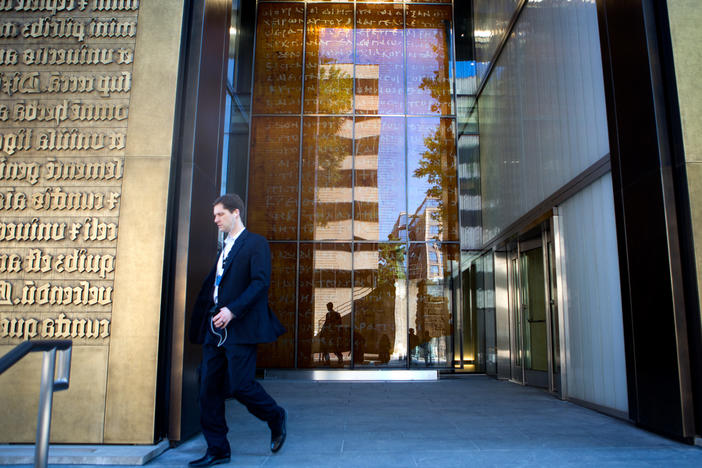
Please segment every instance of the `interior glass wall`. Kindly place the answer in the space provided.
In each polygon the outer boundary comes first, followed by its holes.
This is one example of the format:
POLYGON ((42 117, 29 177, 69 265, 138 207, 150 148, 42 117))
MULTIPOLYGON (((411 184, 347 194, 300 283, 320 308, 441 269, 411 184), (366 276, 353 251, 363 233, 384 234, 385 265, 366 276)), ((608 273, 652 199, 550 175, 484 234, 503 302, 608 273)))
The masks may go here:
POLYGON ((222 166, 222 192, 235 191, 240 193, 245 192, 247 180, 247 164, 246 151, 240 151, 248 146, 251 108, 251 88, 255 15, 255 2, 240 0, 233 0, 229 33, 229 51, 227 59, 226 97, 224 123, 222 166))
MULTIPOLYGON (((512 33, 493 64, 493 69, 479 98, 482 207, 483 241, 489 242, 511 224, 589 167, 609 154, 609 146, 596 4, 589 0, 545 0, 541 2, 527 2, 517 20, 512 33)), ((476 24, 482 24, 486 31, 500 31, 507 20, 504 14, 510 9, 486 7, 488 2, 483 2, 486 16, 476 15, 476 24)), ((492 49, 491 42, 476 50, 485 53, 492 49)), ((493 2, 506 5, 514 2, 493 2)))
POLYGON ((496 369, 495 302, 494 294, 493 253, 489 251, 479 256, 468 252, 462 252, 462 286, 463 310, 462 320, 458 322, 461 328, 462 340, 461 344, 462 368, 467 371, 484 372, 495 376, 496 369))
POLYGON ((626 376, 615 220, 609 161, 609 145, 596 3, 591 0, 472 0, 477 105, 459 106, 459 159, 462 207, 472 206, 468 194, 477 187, 476 204, 481 216, 461 218, 462 235, 471 226, 462 220, 471 220, 483 231, 474 244, 470 235, 462 236, 462 246, 471 260, 464 262, 464 276, 472 281, 470 317, 478 310, 479 253, 491 248, 494 315, 485 314, 486 372, 525 384, 544 387, 563 397, 621 413, 627 410, 626 376), (476 122, 480 136, 471 133, 476 122))
MULTIPOLYGON (((226 190, 243 193, 247 201, 247 228, 270 239, 273 260, 271 305, 288 330, 275 344, 260 347, 258 367, 305 368, 328 367, 448 367, 454 363, 454 320, 459 304, 460 263, 453 28, 453 8, 450 2, 293 2, 259 1, 256 7, 255 32, 249 70, 253 69, 250 113, 240 113, 249 128, 248 141, 230 145, 227 156, 231 173, 241 174, 243 160, 247 176, 226 184, 226 190)), ((247 35, 246 24, 233 25, 234 33, 247 35)), ((229 73, 238 77, 240 65, 234 64, 229 73)))
POLYGON ((571 397, 624 413, 628 411, 627 377, 624 346, 624 330, 617 250, 616 228, 614 220, 614 202, 611 174, 606 174, 564 203, 559 210, 562 227, 563 249, 567 257, 563 269, 567 293, 566 313, 564 317, 565 355, 567 394, 571 397))

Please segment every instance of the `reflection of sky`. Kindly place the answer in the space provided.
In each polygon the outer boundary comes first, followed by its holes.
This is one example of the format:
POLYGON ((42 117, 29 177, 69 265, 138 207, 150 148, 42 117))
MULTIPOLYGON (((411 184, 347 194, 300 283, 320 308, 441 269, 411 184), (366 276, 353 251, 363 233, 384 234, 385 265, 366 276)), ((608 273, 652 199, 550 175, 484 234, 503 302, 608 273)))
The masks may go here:
POLYGON ((455 63, 456 71, 456 91, 457 95, 475 95, 477 91, 476 68, 476 61, 458 61, 455 63))
POLYGON ((414 170, 419 167, 419 162, 422 158, 422 155, 427 149, 424 143, 425 138, 433 135, 440 123, 440 119, 429 117, 427 118, 409 118, 407 123, 408 139, 408 151, 407 155, 408 169, 408 214, 414 214, 425 198, 427 189, 430 187, 426 177, 418 178, 413 175, 414 170))
POLYGON ((467 78, 476 76, 476 61, 456 61, 455 65, 456 67, 456 76, 458 79, 463 78, 467 78))
POLYGON ((319 28, 319 57, 320 63, 352 63, 353 55, 352 28, 319 28))
MULTIPOLYGON (((400 213, 405 211, 405 172, 408 173, 408 214, 413 214, 426 198, 426 192, 429 187, 425 177, 418 179, 412 175, 426 149, 424 139, 432 135, 439 125, 440 118, 411 118, 407 120, 407 172, 404 164, 404 136, 403 119, 398 117, 382 117, 378 156, 379 240, 387 239, 392 230, 400 213)), ((404 89, 403 82, 403 34, 401 30, 387 28, 367 29, 356 29, 356 50, 355 61, 353 55, 352 28, 323 28, 319 28, 319 60, 327 63, 369 65, 378 65, 378 94, 380 106, 377 112, 403 114, 404 89)), ((407 78, 408 100, 416 101, 415 110, 430 114, 430 105, 436 101, 431 96, 431 90, 418 88, 423 78, 434 78, 434 71, 444 64, 446 49, 446 38, 443 29, 422 28, 405 30, 407 38, 407 78)), ((457 62, 456 67, 458 77, 472 77, 476 75, 476 62, 457 62)))
POLYGON ((378 86, 379 106, 378 113, 402 113, 404 97, 403 80, 403 36, 402 31, 393 29, 357 29, 356 63, 360 65, 378 65, 378 86))
MULTIPOLYGON (((378 65, 378 94, 380 106, 378 113, 403 113, 404 90, 403 81, 403 34, 401 30, 387 28, 369 29, 356 29, 357 39, 355 63, 361 65, 378 65)), ((435 72, 441 68, 447 52, 446 36, 443 29, 420 28, 406 30, 407 42, 407 87, 408 99, 411 104, 410 112, 431 113, 430 107, 434 102, 430 89, 420 89, 423 78, 435 79, 435 72)), ((319 28, 319 63, 353 64, 352 28, 319 28)))

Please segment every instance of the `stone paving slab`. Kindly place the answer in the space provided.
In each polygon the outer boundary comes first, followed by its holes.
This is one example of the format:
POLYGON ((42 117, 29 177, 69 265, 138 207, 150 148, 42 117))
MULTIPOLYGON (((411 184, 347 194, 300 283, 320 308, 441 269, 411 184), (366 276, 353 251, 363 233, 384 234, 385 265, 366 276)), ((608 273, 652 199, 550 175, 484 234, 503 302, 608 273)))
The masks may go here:
MULTIPOLYGON (((122 465, 129 465, 133 466, 144 465, 167 450, 169 446, 168 441, 163 441, 154 445, 133 445, 129 446, 121 445, 56 445, 50 446, 48 461, 49 465, 122 465)), ((7 466, 13 464, 34 464, 34 455, 35 449, 34 445, 16 444, 18 445, 0 445, 0 465, 7 466)))
MULTIPOLYGON (((263 380, 263 385, 288 411, 288 438, 284 447, 278 454, 271 454, 268 448, 270 435, 266 424, 254 418, 236 401, 227 402, 232 460, 228 467, 337 467, 341 468, 386 467, 529 467, 534 466, 595 467, 702 467, 702 448, 679 443, 640 429, 631 424, 558 399, 541 390, 481 376, 467 376, 433 382, 397 382, 375 383, 322 382, 284 380, 263 380)), ((170 449, 146 465, 150 467, 181 467, 204 453, 207 445, 200 434, 175 448, 170 449)))

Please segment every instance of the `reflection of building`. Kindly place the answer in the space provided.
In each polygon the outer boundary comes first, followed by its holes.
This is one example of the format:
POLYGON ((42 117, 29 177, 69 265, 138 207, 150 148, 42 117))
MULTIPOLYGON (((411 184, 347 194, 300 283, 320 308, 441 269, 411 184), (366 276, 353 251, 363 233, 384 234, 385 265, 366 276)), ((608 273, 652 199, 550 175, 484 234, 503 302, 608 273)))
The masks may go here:
POLYGON ((412 241, 419 241, 424 243, 412 243, 410 249, 410 255, 414 260, 411 264, 409 278, 421 278, 438 279, 443 278, 443 261, 440 247, 441 237, 441 219, 436 200, 431 198, 425 198, 415 213, 409 217, 407 225, 403 224, 405 217, 404 212, 400 215, 395 223, 390 237, 400 239, 408 239, 412 241))
MULTIPOLYGON (((332 137, 339 140, 338 147, 349 151, 344 154, 332 155, 338 158, 338 163, 326 167, 318 163, 314 169, 315 174, 329 173, 316 179, 315 189, 309 202, 314 204, 313 229, 312 238, 316 240, 334 240, 348 238, 352 231, 354 238, 369 240, 378 239, 378 193, 377 180, 378 154, 354 155, 353 151, 357 144, 355 140, 375 141, 371 146, 377 149, 380 132, 380 118, 355 123, 350 119, 339 118, 332 137)), ((318 336, 327 311, 326 304, 333 301, 345 324, 346 343, 350 343, 350 326, 353 301, 365 297, 373 288, 356 288, 350 283, 343 288, 332 280, 331 287, 318 287, 314 289, 314 335, 318 336)), ((350 279, 352 270, 378 270, 377 256, 360 255, 356 252, 325 249, 321 247, 314 250, 313 271, 344 272, 350 279)), ((353 76, 354 64, 329 64, 320 66, 320 77, 333 75, 332 69, 345 76, 353 76)), ((327 151, 328 140, 322 140, 317 143, 319 154, 327 151)), ((364 86, 372 86, 373 80, 366 77, 364 86)), ((347 344, 345 351, 351 351, 347 344)), ((369 75, 372 79, 372 68, 369 75)), ((375 79, 377 89, 377 73, 375 79)))
MULTIPOLYGON (((315 276, 333 277, 330 287, 323 286, 314 288, 313 318, 315 339, 311 352, 316 353, 328 301, 333 303, 343 318, 344 352, 350 352, 353 341, 356 356, 353 361, 360 366, 369 361, 378 362, 384 352, 393 360, 406 355, 406 323, 404 283, 395 281, 399 273, 404 278, 404 254, 400 255, 403 260, 398 273, 386 263, 396 262, 395 255, 383 245, 376 246, 356 244, 352 253, 323 243, 314 250, 314 266, 315 276), (339 274, 350 277, 353 270, 353 284, 342 284, 336 281, 339 274)), ((315 215, 313 238, 319 240, 337 240, 352 232, 355 241, 382 241, 381 220, 390 217, 380 210, 388 210, 381 197, 387 197, 379 180, 385 142, 381 141, 384 121, 379 117, 362 117, 353 122, 349 119, 342 120, 334 136, 342 141, 353 142, 353 146, 342 142, 338 147, 353 148, 353 154, 341 155, 338 165, 331 168, 318 167, 317 171, 328 171, 337 174, 318 178, 313 200, 315 213, 333 213, 323 217, 315 215)), ((359 112, 377 107, 378 83, 378 67, 371 65, 358 65, 356 69, 357 108, 359 112)), ((306 355, 300 359, 313 365, 306 355)), ((320 153, 326 149, 322 146, 317 148, 320 153)))
POLYGON ((426 197, 419 206, 414 214, 410 217, 407 229, 410 241, 442 241, 442 224, 441 213, 438 207, 438 200, 431 197, 426 197))
POLYGON ((356 89, 355 102, 356 108, 358 112, 367 112, 372 113, 379 108, 379 65, 371 64, 357 64, 355 70, 355 83, 356 89))
MULTIPOLYGON (((416 301, 410 301, 409 322, 415 329, 421 339, 427 331, 431 339, 446 337, 450 332, 450 317, 449 304, 445 293, 444 260, 440 242, 441 236, 441 220, 437 200, 432 198, 425 198, 415 213, 408 217, 407 234, 411 241, 409 249, 410 268, 408 272, 409 286, 409 294, 411 298, 416 298, 416 301)), ((397 227, 399 232, 400 225, 398 220, 397 227)))

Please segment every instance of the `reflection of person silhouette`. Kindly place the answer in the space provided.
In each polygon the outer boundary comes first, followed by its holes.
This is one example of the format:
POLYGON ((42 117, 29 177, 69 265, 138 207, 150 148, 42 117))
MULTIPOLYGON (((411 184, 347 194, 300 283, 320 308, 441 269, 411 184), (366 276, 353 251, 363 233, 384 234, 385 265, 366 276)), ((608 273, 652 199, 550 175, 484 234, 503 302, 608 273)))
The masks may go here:
POLYGON ((428 330, 424 330, 422 337, 422 341, 420 345, 425 363, 426 367, 432 365, 431 337, 428 330))
POLYGON ((419 338, 415 333, 415 332, 413 328, 409 328, 409 345, 410 365, 412 361, 412 358, 416 355, 417 351, 417 347, 419 344, 419 338))
POLYGON ((341 344, 342 324, 341 315, 333 309, 334 304, 330 301, 327 305, 328 312, 326 313, 325 320, 320 335, 323 361, 330 366, 330 352, 334 353, 338 359, 339 364, 343 364, 343 357, 341 351, 341 344))
POLYGON ((363 364, 365 360, 365 344, 366 340, 358 327, 354 327, 353 348, 353 360, 355 364, 363 364))
POLYGON ((379 349, 379 361, 382 363, 388 363, 390 359, 390 351, 391 347, 389 337, 385 334, 383 334, 380 339, 378 347, 379 349))

